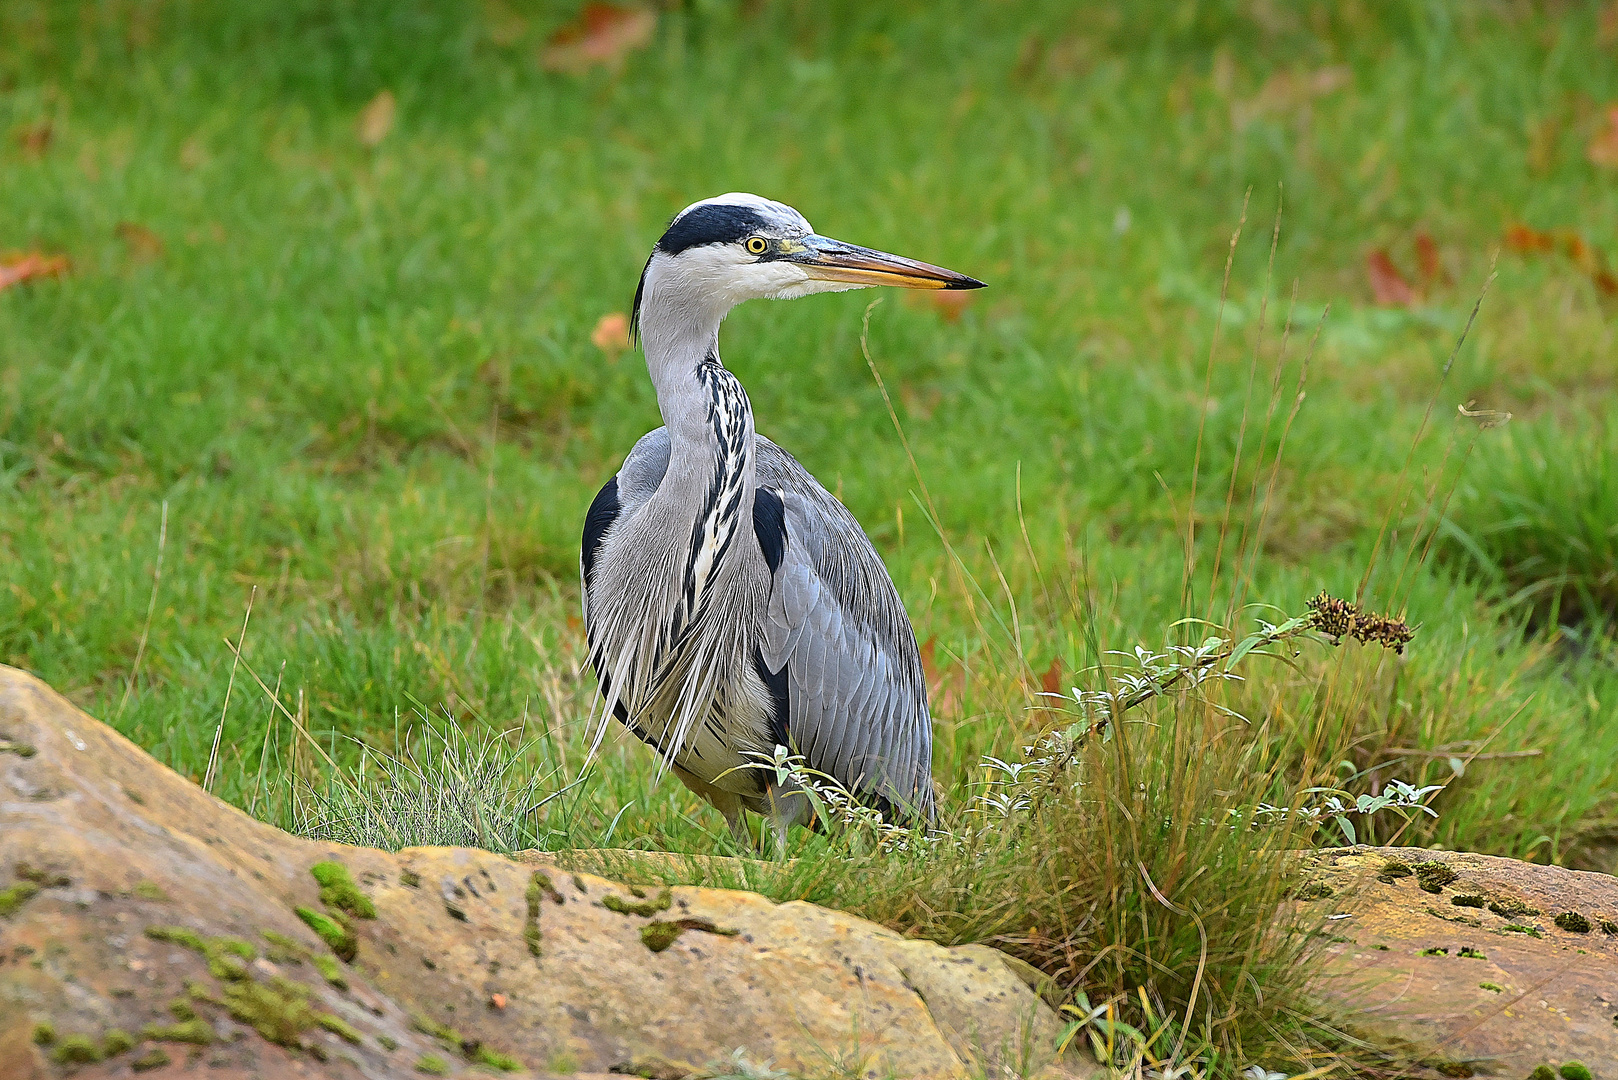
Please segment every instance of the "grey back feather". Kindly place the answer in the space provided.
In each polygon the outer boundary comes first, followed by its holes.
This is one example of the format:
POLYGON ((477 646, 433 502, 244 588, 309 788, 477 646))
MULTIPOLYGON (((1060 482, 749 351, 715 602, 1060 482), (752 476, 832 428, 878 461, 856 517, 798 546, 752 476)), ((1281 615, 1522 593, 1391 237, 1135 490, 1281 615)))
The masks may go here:
MULTIPOLYGON (((811 769, 826 773, 848 788, 905 812, 930 819, 934 801, 931 780, 932 737, 924 674, 910 621, 880 557, 852 514, 788 453, 763 436, 756 436, 756 485, 776 490, 783 501, 787 538, 780 562, 768 583, 759 641, 760 653, 771 671, 788 670, 789 735, 811 769)), ((668 430, 660 428, 639 439, 619 474, 619 497, 624 517, 652 498, 669 464, 670 444, 668 430)))

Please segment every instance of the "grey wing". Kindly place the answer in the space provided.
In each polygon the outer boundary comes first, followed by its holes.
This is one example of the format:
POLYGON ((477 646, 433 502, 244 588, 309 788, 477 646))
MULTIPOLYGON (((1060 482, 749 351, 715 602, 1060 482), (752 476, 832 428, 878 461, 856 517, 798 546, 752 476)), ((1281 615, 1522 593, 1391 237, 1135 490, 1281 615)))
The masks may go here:
POLYGON ((881 559, 852 515, 791 456, 760 435, 756 460, 759 489, 779 497, 785 534, 774 552, 763 536, 764 522, 755 516, 773 578, 764 627, 763 660, 772 673, 787 672, 788 736, 811 768, 825 773, 886 811, 931 819, 934 799, 931 778, 932 735, 924 675, 911 624, 881 559))

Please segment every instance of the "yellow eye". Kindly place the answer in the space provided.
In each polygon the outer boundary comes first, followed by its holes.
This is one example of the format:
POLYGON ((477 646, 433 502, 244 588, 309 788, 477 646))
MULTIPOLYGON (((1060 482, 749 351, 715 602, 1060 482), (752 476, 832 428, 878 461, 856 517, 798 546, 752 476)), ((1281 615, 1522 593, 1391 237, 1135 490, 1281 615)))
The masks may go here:
POLYGON ((746 250, 750 253, 756 255, 763 255, 768 249, 768 243, 763 237, 757 236, 752 236, 746 242, 746 250))

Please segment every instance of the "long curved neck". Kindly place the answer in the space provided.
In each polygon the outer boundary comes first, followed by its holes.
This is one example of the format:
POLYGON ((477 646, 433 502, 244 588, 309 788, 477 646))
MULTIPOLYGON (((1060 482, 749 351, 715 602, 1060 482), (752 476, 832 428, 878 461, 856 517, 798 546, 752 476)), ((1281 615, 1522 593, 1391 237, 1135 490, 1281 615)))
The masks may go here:
POLYGON ((719 361, 717 335, 721 315, 710 322, 678 318, 690 311, 672 312, 653 295, 641 309, 641 334, 647 363, 671 443, 670 462, 656 496, 692 514, 689 555, 685 562, 677 624, 691 625, 705 607, 709 587, 745 523, 751 520, 755 487, 755 432, 750 402, 739 381, 719 361))

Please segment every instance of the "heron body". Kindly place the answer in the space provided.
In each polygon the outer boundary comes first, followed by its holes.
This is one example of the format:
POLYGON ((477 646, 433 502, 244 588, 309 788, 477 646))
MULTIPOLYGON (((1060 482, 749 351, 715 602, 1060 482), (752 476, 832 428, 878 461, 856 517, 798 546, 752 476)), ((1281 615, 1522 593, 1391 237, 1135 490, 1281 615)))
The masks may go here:
POLYGON ((917 288, 977 288, 981 283, 951 271, 819 237, 795 209, 756 196, 731 194, 693 204, 676 217, 647 260, 633 314, 665 425, 642 437, 590 506, 582 535, 581 568, 586 636, 605 708, 656 750, 680 779, 720 810, 739 837, 745 837, 743 809, 767 815, 784 847, 786 829, 809 818, 808 799, 762 766, 781 745, 867 803, 894 817, 927 819, 932 815, 931 730, 923 672, 911 624, 881 559, 852 515, 788 453, 756 432, 747 392, 720 360, 717 331, 732 306, 752 298, 784 298, 883 284, 917 288))

